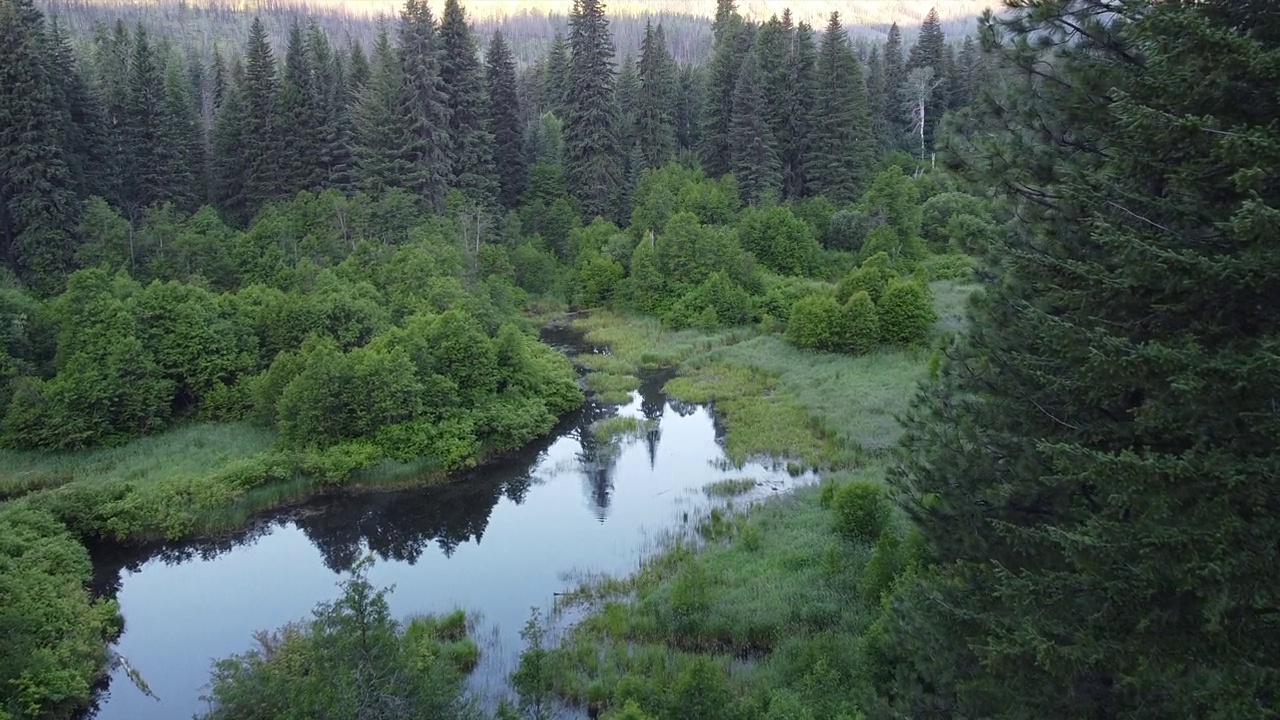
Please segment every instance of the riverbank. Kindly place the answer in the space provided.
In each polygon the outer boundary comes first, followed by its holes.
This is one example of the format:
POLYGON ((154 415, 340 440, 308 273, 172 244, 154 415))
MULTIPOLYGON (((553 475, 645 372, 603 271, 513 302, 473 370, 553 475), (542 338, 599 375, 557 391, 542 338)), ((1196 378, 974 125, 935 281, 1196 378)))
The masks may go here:
MULTIPOLYGON (((884 349, 859 357, 798 351, 776 335, 761 333, 695 341, 654 332, 646 320, 599 315, 580 324, 589 342, 621 342, 612 364, 620 372, 627 362, 643 364, 643 346, 678 357, 680 372, 664 389, 675 399, 712 404, 724 429, 723 444, 730 459, 779 458, 819 470, 822 484, 745 505, 732 502, 671 532, 661 547, 631 575, 593 578, 562 597, 556 612, 582 620, 571 626, 545 658, 534 690, 595 713, 629 707, 654 718, 684 717, 693 707, 716 708, 708 717, 831 718, 860 716, 872 701, 867 682, 883 597, 919 560, 912 532, 885 497, 882 488, 891 450, 903 431, 897 421, 929 373, 929 352, 923 349, 884 349)), ((939 334, 959 329, 969 287, 935 283, 939 334)))

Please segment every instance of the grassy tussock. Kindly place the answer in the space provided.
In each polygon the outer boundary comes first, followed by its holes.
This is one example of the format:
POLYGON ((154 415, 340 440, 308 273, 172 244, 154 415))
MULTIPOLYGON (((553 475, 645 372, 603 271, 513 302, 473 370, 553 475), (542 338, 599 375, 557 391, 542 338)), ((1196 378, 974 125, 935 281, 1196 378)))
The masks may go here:
POLYGON ((600 402, 611 404, 624 404, 630 401, 631 392, 639 388, 640 383, 639 378, 631 374, 618 374, 607 372, 591 372, 585 378, 586 386, 600 402))

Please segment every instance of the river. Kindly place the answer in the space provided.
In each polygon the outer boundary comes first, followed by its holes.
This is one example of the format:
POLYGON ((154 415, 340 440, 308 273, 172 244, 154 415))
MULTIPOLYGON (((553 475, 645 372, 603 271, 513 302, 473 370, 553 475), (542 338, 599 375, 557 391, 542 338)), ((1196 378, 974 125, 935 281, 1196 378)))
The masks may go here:
POLYGON ((761 481, 763 492, 782 491, 797 482, 782 469, 757 464, 728 468, 721 445, 722 432, 708 408, 669 401, 660 391, 667 374, 651 374, 624 407, 590 402, 562 422, 550 436, 504 461, 471 473, 448 486, 323 498, 263 518, 237 535, 217 540, 142 548, 94 548, 96 591, 119 600, 126 627, 114 648, 140 673, 158 700, 146 696, 120 671, 115 671, 86 716, 100 720, 179 720, 207 710, 202 696, 213 660, 250 648, 254 632, 308 617, 315 604, 335 598, 341 574, 368 553, 376 559, 369 578, 377 586, 395 586, 388 600, 397 617, 462 608, 479 615, 477 638, 485 655, 470 684, 482 698, 501 693, 520 648, 519 633, 534 606, 546 608, 584 572, 626 573, 634 569, 663 533, 711 504, 701 489, 720 479, 748 477, 761 481), (589 430, 593 422, 614 414, 650 419, 652 430, 607 453, 589 430))

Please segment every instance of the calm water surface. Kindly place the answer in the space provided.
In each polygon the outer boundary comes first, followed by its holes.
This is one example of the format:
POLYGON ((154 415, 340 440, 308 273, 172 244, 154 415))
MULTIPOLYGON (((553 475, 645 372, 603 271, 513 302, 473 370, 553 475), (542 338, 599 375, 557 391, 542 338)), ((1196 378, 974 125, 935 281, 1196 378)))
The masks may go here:
POLYGON ((534 606, 549 608, 555 594, 573 586, 573 578, 583 572, 625 573, 633 568, 658 535, 709 504, 701 488, 725 477, 754 477, 776 491, 798 482, 781 470, 756 464, 727 469, 714 416, 705 408, 668 401, 660 392, 665 377, 651 376, 625 407, 590 404, 564 421, 551 436, 502 464, 481 470, 451 486, 323 499, 263 520, 237 536, 219 541, 131 550, 100 548, 94 551, 98 591, 118 598, 126 625, 116 647, 141 674, 159 700, 148 698, 118 670, 90 716, 102 720, 172 720, 189 718, 207 708, 201 699, 213 660, 250 648, 253 632, 307 617, 318 602, 334 599, 341 574, 368 553, 376 558, 369 577, 375 585, 395 587, 388 600, 396 616, 447 611, 458 606, 481 615, 478 633, 485 659, 472 679, 473 690, 490 697, 500 691, 520 649, 519 632, 534 606), (589 425, 613 414, 653 419, 657 427, 609 454, 593 439, 589 425))

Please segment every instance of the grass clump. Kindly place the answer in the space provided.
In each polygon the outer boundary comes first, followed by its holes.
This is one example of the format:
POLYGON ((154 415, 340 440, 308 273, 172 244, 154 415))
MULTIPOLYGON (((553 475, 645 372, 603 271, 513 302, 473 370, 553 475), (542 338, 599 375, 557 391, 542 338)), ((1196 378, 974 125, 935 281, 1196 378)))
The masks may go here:
POLYGON ((624 404, 630 401, 631 392, 639 388, 640 383, 639 378, 632 374, 626 373, 622 374, 610 372, 598 371, 587 374, 585 380, 587 387, 599 401, 609 404, 624 404))
POLYGON ((757 334, 756 330, 743 327, 710 331, 690 329, 672 331, 655 318, 622 314, 606 311, 596 311, 589 316, 576 321, 574 326, 584 331, 584 337, 590 343, 608 348, 608 353, 586 354, 578 356, 577 361, 592 370, 628 375, 638 369, 658 369, 676 365, 687 358, 720 346, 732 344, 757 334))
POLYGON ((634 439, 642 437, 655 426, 656 421, 628 416, 615 416, 600 420, 592 424, 591 431, 596 440, 602 443, 610 443, 619 444, 628 439, 634 439))
POLYGON ((703 492, 708 496, 714 498, 729 498, 738 497, 746 494, 757 487, 760 483, 754 478, 738 478, 736 479, 727 479, 714 482, 704 487, 703 492))

